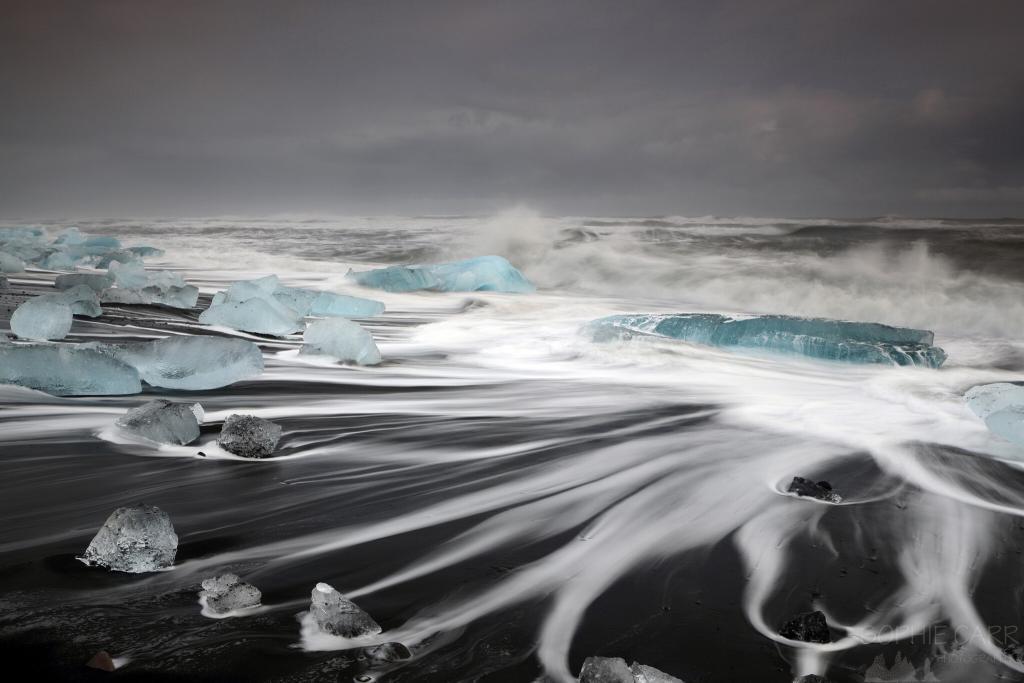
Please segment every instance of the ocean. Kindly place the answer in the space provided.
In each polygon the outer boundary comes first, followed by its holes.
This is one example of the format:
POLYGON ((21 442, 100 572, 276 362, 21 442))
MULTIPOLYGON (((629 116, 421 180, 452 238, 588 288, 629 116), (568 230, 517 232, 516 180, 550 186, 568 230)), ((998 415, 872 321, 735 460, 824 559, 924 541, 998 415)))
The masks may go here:
MULTIPOLYGON (((284 283, 379 299, 387 312, 360 322, 374 335, 385 361, 377 367, 342 366, 297 355, 301 336, 275 339, 236 333, 261 345, 267 369, 261 377, 202 393, 146 388, 141 396, 57 398, 18 387, 0 386, 0 646, 5 660, 37 665, 41 679, 94 680, 84 661, 104 649, 120 661, 117 680, 573 682, 586 656, 618 657, 654 666, 687 682, 786 681, 813 673, 837 682, 875 680, 1024 681, 1024 471, 1024 449, 993 435, 963 402, 963 392, 979 383, 1024 381, 1024 220, 551 217, 517 208, 494 216, 22 221, 55 231, 66 226, 166 250, 146 267, 176 271, 201 290, 200 310, 120 306, 95 320, 77 319, 69 341, 141 339, 208 332, 196 320, 213 293, 237 281, 276 273, 284 283), (719 349, 657 338, 598 344, 580 331, 589 320, 635 312, 768 313, 876 322, 931 330, 949 358, 941 369, 850 364, 719 349), (536 294, 379 292, 352 286, 345 273, 391 264, 438 262, 483 254, 504 255, 538 287, 536 294), (141 501, 168 511, 181 541, 173 570, 128 576, 86 566, 76 560, 112 509, 141 501), (385 629, 378 642, 402 642, 413 657, 380 665, 338 640, 303 631, 298 618, 317 582, 330 583, 372 615, 385 629), (198 444, 153 449, 120 438, 111 425, 125 410, 153 397, 201 402, 207 418, 198 444), (197 454, 216 440, 221 420, 238 411, 272 419, 285 429, 276 457, 261 461, 197 454), (263 609, 242 619, 202 617, 196 595, 201 579, 231 571, 263 590, 263 609), (796 645, 778 634, 784 621, 815 608, 827 615, 833 643, 796 645), (835 505, 785 494, 793 476, 829 481, 844 500, 835 505)), ((38 287, 43 274, 9 275, 13 287, 38 287)))

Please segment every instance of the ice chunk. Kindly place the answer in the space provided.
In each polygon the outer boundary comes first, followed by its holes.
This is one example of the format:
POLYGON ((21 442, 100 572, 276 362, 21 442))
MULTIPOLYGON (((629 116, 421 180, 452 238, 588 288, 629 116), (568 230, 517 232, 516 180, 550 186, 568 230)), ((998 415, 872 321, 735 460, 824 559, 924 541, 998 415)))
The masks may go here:
POLYGON ((72 226, 62 230, 54 240, 52 244, 75 245, 83 244, 86 240, 86 236, 80 232, 77 227, 72 226))
POLYGON ((23 272, 25 268, 25 264, 21 259, 16 256, 0 250, 0 273, 19 273, 23 272))
POLYGON ((990 431, 999 436, 1014 443, 1024 445, 1024 386, 1008 383, 993 383, 972 387, 965 395, 965 399, 971 410, 983 420, 990 431))
POLYGON ((81 315, 89 317, 97 317, 103 314, 99 298, 94 290, 84 284, 74 286, 59 293, 53 293, 41 295, 37 299, 60 302, 70 306, 74 315, 81 315))
POLYGON ((168 515, 156 506, 141 505, 119 508, 112 513, 90 543, 82 558, 87 564, 104 566, 112 570, 133 573, 151 572, 173 566, 178 540, 168 515))
POLYGON ((72 323, 72 307, 63 301, 49 299, 39 296, 28 300, 21 304, 14 312, 10 320, 10 326, 13 333, 22 339, 38 340, 42 341, 63 339, 70 331, 72 323))
POLYGON ((942 349, 932 346, 933 333, 925 330, 892 327, 876 323, 862 323, 823 319, 782 316, 763 316, 744 318, 733 318, 717 314, 611 315, 588 324, 588 330, 597 342, 641 336, 657 336, 714 346, 761 350, 802 355, 814 358, 859 363, 874 363, 924 366, 938 369, 947 356, 942 349))
POLYGON ((156 286, 148 286, 141 289, 111 288, 103 290, 100 294, 100 300, 104 303, 114 304, 143 305, 157 304, 180 309, 193 309, 198 301, 198 287, 187 285, 183 287, 170 286, 165 291, 156 286))
POLYGON ((228 301, 221 303, 214 303, 198 317, 202 324, 224 326, 253 333, 277 336, 285 336, 302 330, 302 316, 293 310, 271 298, 267 299, 255 296, 240 302, 228 301))
POLYGON ((156 399, 130 410, 116 421, 118 427, 146 439, 159 443, 186 445, 196 440, 200 434, 199 426, 203 419, 203 410, 199 403, 192 404, 176 403, 162 399, 156 399))
POLYGON ((138 263, 141 257, 136 251, 128 250, 117 250, 105 254, 97 258, 94 266, 101 269, 105 268, 109 270, 110 266, 115 263, 122 264, 138 263))
POLYGON ((393 292, 406 292, 422 290, 460 292, 473 291, 489 291, 519 293, 529 293, 536 290, 521 272, 501 256, 482 256, 460 261, 428 265, 394 266, 362 272, 349 272, 348 277, 362 286, 393 292))
POLYGON ((587 657, 584 662, 579 677, 579 683, 635 683, 634 675, 623 659, 619 658, 595 657, 587 657))
POLYGON ((412 658, 412 653, 403 643, 397 642, 389 642, 363 649, 362 653, 368 658, 374 662, 380 664, 388 664, 412 658))
POLYGON ((308 315, 320 317, 328 317, 333 316, 349 318, 361 318, 378 316, 384 312, 385 308, 383 303, 375 300, 338 294, 330 292, 319 292, 311 305, 308 315))
POLYGON ((310 612, 318 628, 325 633, 350 638, 379 634, 383 630, 372 617, 327 583, 318 583, 312 591, 310 612))
POLYGON ((234 574, 225 574, 221 576, 208 579, 202 581, 202 590, 199 594, 201 604, 215 614, 223 614, 232 611, 255 607, 260 605, 262 594, 255 586, 240 581, 239 577, 234 574))
POLYGON ((370 333, 356 323, 343 318, 329 318, 309 323, 303 337, 304 342, 300 351, 300 355, 319 355, 328 356, 343 362, 351 362, 362 365, 375 365, 382 361, 381 355, 370 333))
POLYGON ((49 253, 42 257, 35 260, 36 265, 45 270, 58 271, 75 271, 79 258, 65 251, 57 250, 49 253))
POLYGON ((56 395, 113 395, 136 394, 142 390, 138 372, 128 365, 95 350, 80 346, 40 344, 24 345, 0 344, 0 383, 14 384, 44 391, 56 395))
POLYGON ((108 274, 90 274, 65 274, 56 276, 54 284, 58 290, 67 290, 79 286, 86 286, 98 293, 113 285, 113 280, 108 274))
POLYGON ((252 458, 264 458, 272 455, 281 437, 282 429, 279 425, 267 420, 253 416, 232 414, 224 422, 218 442, 221 447, 230 452, 243 457, 252 458))
POLYGON ((164 255, 164 250, 158 248, 142 245, 144 246, 136 246, 128 247, 127 251, 140 257, 159 257, 164 255))
POLYGON ((86 346, 108 355, 136 369, 142 379, 150 385, 173 389, 192 390, 204 390, 217 388, 262 374, 263 368, 262 354, 256 345, 246 340, 207 336, 175 336, 149 342, 118 344, 99 344, 91 343, 86 346))
POLYGON ((634 662, 630 668, 634 677, 635 683, 684 683, 682 680, 661 671, 656 668, 634 662))
POLYGON ((127 263, 115 262, 111 263, 108 268, 108 274, 113 278, 116 285, 127 289, 140 289, 146 286, 149 278, 144 266, 139 262, 133 261, 127 263))

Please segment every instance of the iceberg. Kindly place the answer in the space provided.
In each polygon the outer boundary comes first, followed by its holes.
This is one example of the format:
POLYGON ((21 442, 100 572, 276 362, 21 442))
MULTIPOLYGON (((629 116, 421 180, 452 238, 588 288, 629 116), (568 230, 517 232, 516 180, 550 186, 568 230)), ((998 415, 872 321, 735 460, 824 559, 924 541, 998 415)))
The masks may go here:
POLYGON ((25 263, 21 258, 3 251, 0 251, 0 273, 22 273, 25 269, 25 263))
POLYGON ((263 372, 263 356, 256 344, 246 340, 207 336, 175 336, 149 342, 118 344, 91 344, 84 345, 136 369, 142 380, 153 386, 194 391, 219 388, 241 380, 257 376, 263 372))
POLYGON ((347 277, 362 286, 393 292, 408 292, 422 290, 452 292, 488 291, 514 293, 532 293, 536 289, 525 276, 502 256, 482 256, 460 261, 436 264, 403 266, 394 266, 362 272, 349 271, 347 277))
POLYGON ((123 430, 157 443, 187 445, 200 437, 200 426, 204 413, 200 404, 175 403, 164 399, 156 399, 130 410, 124 415, 116 420, 116 425, 123 430))
POLYGON ((627 666, 625 660, 620 658, 596 657, 587 657, 584 662, 579 677, 579 683, 683 683, 680 679, 666 674, 655 668, 634 662, 631 666, 627 666))
POLYGON ((343 318, 327 318, 310 323, 304 333, 300 355, 315 355, 328 356, 342 362, 351 362, 361 365, 376 365, 382 361, 381 355, 370 333, 356 323, 343 318))
POLYGON ((157 571, 173 565, 179 540, 168 515, 156 506, 139 506, 118 508, 111 514, 90 543, 81 559, 88 564, 106 567, 111 570, 132 573, 140 573, 157 571))
POLYGON ((379 624, 367 613, 327 583, 318 583, 312 591, 310 613, 315 623, 321 632, 348 638, 354 638, 379 634, 382 630, 379 624))
POLYGON ((94 290, 83 284, 74 286, 59 293, 42 294, 35 299, 59 302, 70 306, 73 314, 94 317, 102 316, 102 310, 99 298, 94 290))
POLYGON ((260 605, 262 594, 255 586, 240 581, 237 575, 228 573, 221 576, 203 580, 201 585, 203 590, 199 593, 200 603, 206 610, 219 615, 233 611, 255 607, 260 605))
POLYGON ((216 293, 210 306, 200 317, 200 322, 213 325, 221 325, 248 332, 276 336, 285 336, 302 330, 305 316, 330 317, 372 317, 385 311, 383 303, 373 300, 301 288, 283 286, 275 274, 258 279, 234 282, 228 290, 216 293))
POLYGON ((113 280, 108 274, 62 274, 55 278, 54 286, 60 290, 67 290, 79 286, 85 286, 98 293, 112 286, 113 280))
POLYGON ((218 442, 223 449, 242 457, 259 459, 271 456, 276 448, 282 433, 282 428, 273 422, 253 416, 232 414, 224 422, 218 442))
POLYGON ((240 302, 228 301, 213 304, 199 315, 199 323, 223 326, 252 333, 282 337, 302 330, 302 316, 273 298, 252 297, 240 302))
POLYGON ((39 344, 24 345, 0 344, 0 383, 19 385, 60 396, 137 394, 142 390, 138 372, 132 367, 97 351, 82 346, 39 344))
POLYGON ((973 387, 966 393, 964 398, 969 408, 984 421, 989 430, 1000 437, 1017 444, 1024 445, 1024 386, 1010 383, 993 383, 973 387))
POLYGON ((913 365, 937 368, 946 360, 943 349, 932 346, 933 333, 925 330, 892 327, 883 324, 771 315, 742 318, 734 318, 717 314, 638 314, 609 316, 589 323, 587 329, 596 342, 647 336, 669 338, 705 345, 732 348, 763 350, 845 362, 913 365))
POLYGON ((63 339, 70 331, 72 324, 72 307, 64 301, 48 299, 44 296, 38 296, 30 299, 21 304, 13 313, 10 320, 10 328, 17 337, 24 339, 42 341, 63 339))

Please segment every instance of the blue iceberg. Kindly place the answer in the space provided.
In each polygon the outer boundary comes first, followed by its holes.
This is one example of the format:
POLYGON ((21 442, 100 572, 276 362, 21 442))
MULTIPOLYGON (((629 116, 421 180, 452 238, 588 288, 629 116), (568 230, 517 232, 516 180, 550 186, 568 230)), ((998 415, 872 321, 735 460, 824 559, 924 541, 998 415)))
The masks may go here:
POLYGON ((299 355, 314 355, 327 356, 343 362, 350 362, 362 365, 375 365, 381 362, 381 355, 370 333, 356 323, 342 318, 330 318, 312 322, 307 327, 303 337, 304 342, 299 355))
POLYGON ((0 383, 13 384, 43 391, 60 396, 138 394, 141 390, 140 376, 134 368, 96 350, 74 345, 38 344, 0 344, 0 383))
POLYGON ((13 313, 10 320, 11 331, 18 337, 22 339, 42 341, 63 339, 70 331, 72 324, 73 314, 71 306, 64 301, 51 299, 44 296, 38 296, 23 302, 13 313))
POLYGON ((1024 386, 1008 383, 994 383, 974 387, 965 393, 965 400, 970 409, 983 420, 990 431, 1005 439, 1024 446, 1024 386))
POLYGON ((391 292, 408 292, 421 290, 455 292, 488 291, 514 293, 530 293, 536 290, 522 273, 504 258, 499 256, 483 256, 460 261, 428 265, 394 266, 362 272, 349 272, 348 277, 359 285, 391 292))
POLYGON ((0 273, 19 273, 23 272, 25 268, 25 264, 23 260, 17 256, 10 254, 6 252, 0 251, 0 273))
POLYGON ((669 338, 710 346, 770 351, 844 362, 926 366, 932 368, 939 368, 947 357, 943 349, 933 346, 933 333, 925 330, 892 327, 882 324, 784 316, 763 316, 735 318, 717 314, 640 314, 611 316, 591 322, 587 327, 596 342, 645 336, 669 338))
POLYGON ((262 354, 256 345, 246 340, 207 336, 176 336, 149 342, 118 344, 91 344, 83 345, 109 356, 136 369, 142 380, 153 386, 194 391, 218 388, 260 375, 264 368, 262 354))
POLYGON ((198 300, 198 288, 187 284, 181 275, 168 271, 147 271, 141 262, 135 261, 128 262, 112 262, 107 270, 115 286, 102 291, 100 298, 103 303, 122 304, 138 304, 143 305, 158 304, 176 308, 189 309, 194 308, 198 300))
POLYGON ((66 290, 82 285, 88 287, 96 292, 100 292, 112 286, 113 280, 108 274, 63 274, 56 276, 54 285, 57 289, 66 290))
POLYGON ((263 334, 281 337, 298 332, 302 329, 302 316, 291 309, 272 298, 253 297, 242 301, 225 301, 213 304, 199 315, 199 322, 208 325, 217 325, 258 334, 263 334))

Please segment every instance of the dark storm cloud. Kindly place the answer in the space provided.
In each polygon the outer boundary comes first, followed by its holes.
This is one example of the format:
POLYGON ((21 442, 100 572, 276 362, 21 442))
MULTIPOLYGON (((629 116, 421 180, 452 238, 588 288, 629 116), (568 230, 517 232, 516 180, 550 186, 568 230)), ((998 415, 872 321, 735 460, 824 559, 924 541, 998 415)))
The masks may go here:
POLYGON ((726 2, 275 2, 7 1, 0 27, 0 205, 6 215, 74 213, 179 213, 484 211, 518 200, 554 211, 581 213, 918 214, 1024 214, 1024 61, 1019 56, 1024 5, 1017 2, 828 2, 817 0, 726 2))

